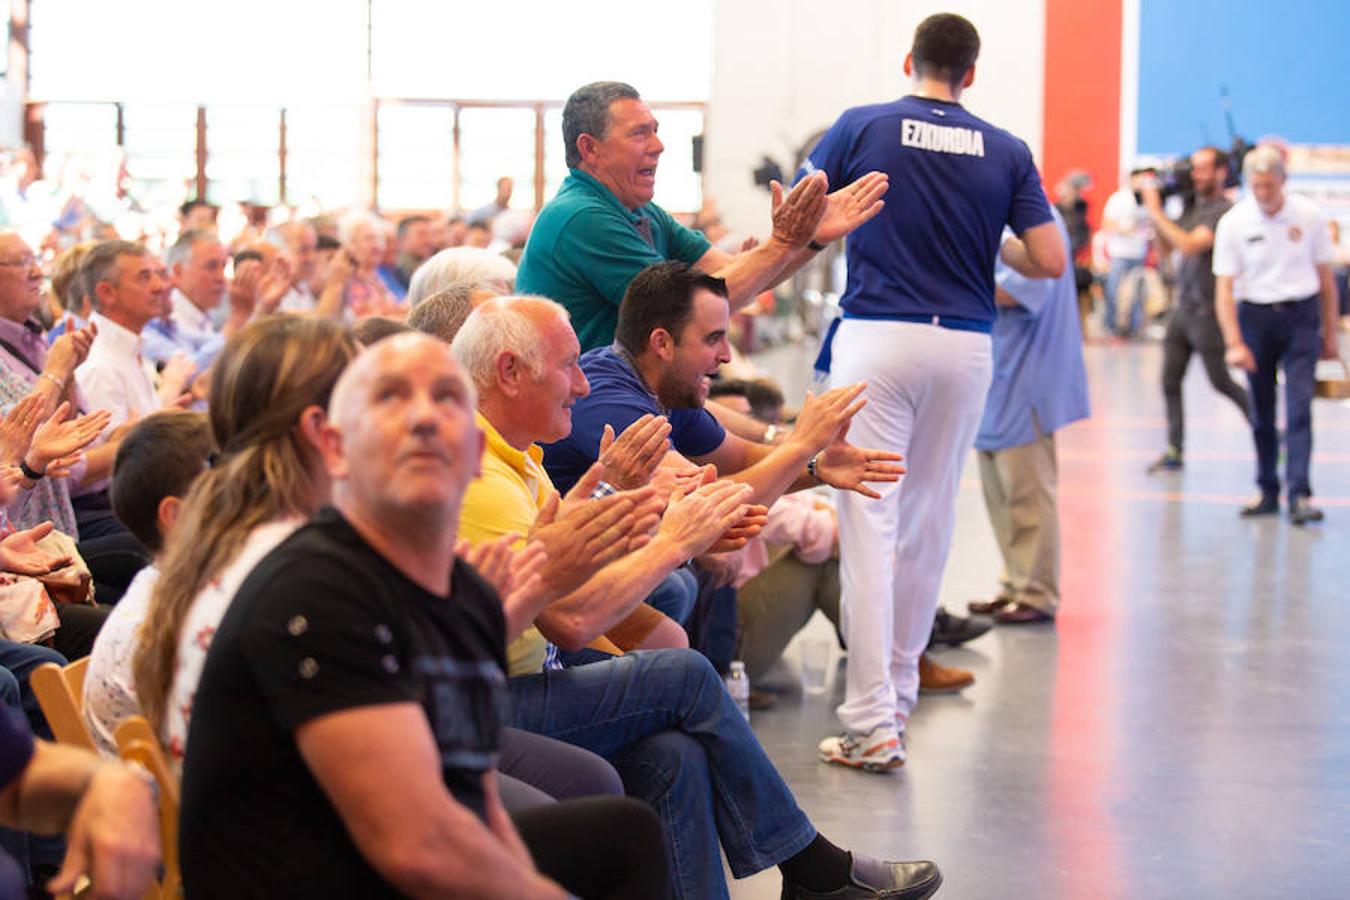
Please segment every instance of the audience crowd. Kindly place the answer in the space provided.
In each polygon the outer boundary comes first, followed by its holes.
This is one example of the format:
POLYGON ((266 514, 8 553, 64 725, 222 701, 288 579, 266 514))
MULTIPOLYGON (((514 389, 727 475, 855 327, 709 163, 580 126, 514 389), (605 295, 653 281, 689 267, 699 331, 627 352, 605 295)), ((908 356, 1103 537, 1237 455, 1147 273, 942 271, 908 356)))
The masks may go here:
MULTIPOLYGON (((731 316, 880 212, 889 181, 878 171, 835 185, 820 171, 774 191, 767 237, 731 253, 652 203, 660 141, 652 113, 632 86, 606 81, 577 89, 562 115, 570 175, 530 232, 510 212, 512 181, 501 179, 495 201, 462 217, 348 210, 225 234, 211 205, 189 201, 168 231, 120 236, 94 217, 63 217, 33 245, 18 231, 0 231, 0 739, 1 891, 68 891, 87 875, 103 897, 134 897, 163 875, 155 788, 182 800, 176 859, 188 897, 304 895, 725 898, 723 858, 735 878, 778 866, 785 897, 928 897, 942 882, 932 862, 883 862, 836 846, 804 814, 722 682, 734 659, 757 684, 817 610, 840 628, 841 544, 830 489, 869 502, 905 474, 899 454, 850 442, 848 425, 868 401, 863 382, 826 389, 790 412, 772 383, 724 378, 731 316), (56 744, 29 679, 38 667, 88 658, 79 705, 95 755, 56 744), (119 725, 142 716, 157 741, 170 785, 119 759, 119 725), (480 238, 503 220, 512 227, 501 247, 480 238)), ((1009 624, 1053 619, 1059 602, 1053 431, 1086 413, 1073 268, 1055 279, 1020 278, 1000 263, 995 353, 1015 380, 997 387, 978 440, 985 491, 1007 567, 986 612, 1009 624), (1033 392, 1052 356, 1068 377, 1051 407, 1033 392)), ((1159 208, 1145 175, 1107 203, 1106 320, 1112 330, 1139 331, 1141 304, 1120 299, 1147 258, 1159 208)), ((1086 246, 1086 221, 1075 181, 1054 226, 1064 246, 1086 246)), ((990 625, 937 611, 929 646, 970 641, 990 625)), ((921 657, 920 689, 958 690, 974 678, 921 657)), ((757 687, 751 707, 775 702, 757 687)))

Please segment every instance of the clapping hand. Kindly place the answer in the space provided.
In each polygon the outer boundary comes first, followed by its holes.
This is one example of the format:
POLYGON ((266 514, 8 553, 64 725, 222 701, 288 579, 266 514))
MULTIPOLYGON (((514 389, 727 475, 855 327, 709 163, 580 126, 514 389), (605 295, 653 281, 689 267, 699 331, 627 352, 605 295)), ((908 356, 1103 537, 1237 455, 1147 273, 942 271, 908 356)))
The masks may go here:
POLYGON ((850 184, 828 195, 825 213, 815 233, 815 241, 826 245, 845 236, 878 214, 885 207, 883 197, 889 188, 888 175, 873 170, 850 184))
POLYGON ((647 485, 668 451, 671 427, 666 417, 646 414, 629 425, 616 440, 613 426, 606 424, 599 444, 599 460, 604 469, 604 479, 620 489, 635 489, 647 485))
POLYGON ((43 575, 64 567, 72 562, 72 556, 49 552, 38 546, 38 542, 53 531, 54 525, 49 520, 33 528, 12 533, 0 541, 0 570, 16 574, 32 576, 43 575))
POLYGON ((770 182, 772 198, 772 238, 791 247, 803 247, 812 240, 827 209, 828 177, 822 172, 816 172, 800 180, 784 198, 783 186, 775 180, 770 182))

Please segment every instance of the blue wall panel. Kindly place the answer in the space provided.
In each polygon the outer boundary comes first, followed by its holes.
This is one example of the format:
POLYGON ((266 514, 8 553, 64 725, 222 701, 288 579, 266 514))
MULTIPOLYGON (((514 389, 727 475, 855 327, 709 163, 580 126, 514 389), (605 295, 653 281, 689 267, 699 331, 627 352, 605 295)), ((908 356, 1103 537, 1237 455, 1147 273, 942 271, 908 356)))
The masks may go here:
POLYGON ((1227 86, 1237 131, 1249 140, 1274 133, 1296 143, 1350 144, 1350 0, 1286 0, 1276 3, 1253 0, 1140 0, 1138 153, 1179 155, 1207 142, 1227 146, 1230 139, 1221 106, 1220 87, 1227 86))

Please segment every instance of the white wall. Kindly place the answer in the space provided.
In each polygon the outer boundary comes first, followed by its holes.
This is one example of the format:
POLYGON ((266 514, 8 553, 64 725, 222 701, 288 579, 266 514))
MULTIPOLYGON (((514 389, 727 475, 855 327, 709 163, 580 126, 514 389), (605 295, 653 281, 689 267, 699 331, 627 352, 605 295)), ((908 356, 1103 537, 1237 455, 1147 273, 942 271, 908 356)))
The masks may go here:
POLYGON ((788 172, 805 137, 830 124, 845 107, 893 99, 909 91, 901 66, 918 22, 931 13, 948 10, 968 17, 981 33, 982 47, 974 85, 963 96, 963 104, 974 113, 1024 138, 1039 158, 1042 135, 1044 56, 1044 0, 948 0, 944 3, 873 0, 716 0, 713 80, 705 150, 708 195, 717 200, 725 221, 734 232, 767 235, 769 201, 767 193, 753 184, 751 173, 764 154, 773 157, 788 172))

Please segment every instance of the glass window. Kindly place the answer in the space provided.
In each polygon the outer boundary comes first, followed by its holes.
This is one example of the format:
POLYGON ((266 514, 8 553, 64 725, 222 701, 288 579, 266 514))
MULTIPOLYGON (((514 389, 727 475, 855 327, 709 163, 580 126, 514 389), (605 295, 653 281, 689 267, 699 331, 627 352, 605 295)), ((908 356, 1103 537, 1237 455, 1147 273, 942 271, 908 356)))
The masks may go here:
POLYGON ((234 202, 273 205, 280 201, 279 123, 279 109, 264 107, 212 107, 207 110, 208 184, 208 201, 218 205, 234 202))
POLYGON ((188 105, 133 104, 124 106, 124 143, 130 193, 144 204, 153 206, 160 197, 181 198, 170 202, 176 203, 195 194, 196 160, 196 107, 188 105))
POLYGON ((462 108, 460 113, 460 207, 465 211, 471 211, 492 201, 496 194, 496 182, 504 176, 514 179, 514 191, 511 206, 518 209, 532 209, 534 202, 534 185, 536 114, 533 108, 462 108))
POLYGON ((67 153, 105 150, 116 146, 117 111, 114 103, 51 103, 43 108, 44 135, 43 140, 45 153, 67 153))
POLYGON ((379 111, 379 167, 378 201, 381 209, 449 209, 453 204, 453 140, 454 110, 449 104, 432 105, 381 103, 379 111))
POLYGON ((287 109, 286 202, 297 207, 302 215, 311 215, 323 210, 355 205, 362 201, 362 172, 361 147, 366 146, 362 133, 365 116, 361 106, 304 105, 287 109))

